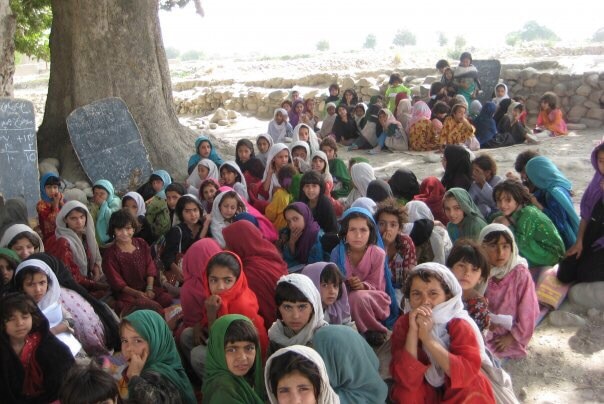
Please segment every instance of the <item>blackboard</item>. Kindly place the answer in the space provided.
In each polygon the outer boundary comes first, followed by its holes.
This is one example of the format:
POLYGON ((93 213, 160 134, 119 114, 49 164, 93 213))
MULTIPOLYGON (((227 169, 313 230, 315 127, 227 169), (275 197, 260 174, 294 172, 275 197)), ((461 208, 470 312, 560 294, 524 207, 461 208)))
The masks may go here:
POLYGON ((477 69, 482 88, 482 93, 477 98, 483 106, 488 101, 493 100, 495 87, 498 84, 501 71, 501 64, 499 60, 473 60, 472 63, 477 69))
POLYGON ((116 191, 123 192, 130 189, 134 189, 148 179, 152 172, 152 168, 147 152, 136 124, 124 101, 119 98, 112 97, 96 101, 72 111, 67 118, 67 125, 70 138, 76 154, 86 174, 93 183, 100 179, 110 180, 116 191))
POLYGON ((5 200, 17 197, 25 199, 29 217, 37 218, 36 205, 40 198, 40 192, 35 117, 33 103, 27 100, 10 98, 0 98, 0 188, 5 200))

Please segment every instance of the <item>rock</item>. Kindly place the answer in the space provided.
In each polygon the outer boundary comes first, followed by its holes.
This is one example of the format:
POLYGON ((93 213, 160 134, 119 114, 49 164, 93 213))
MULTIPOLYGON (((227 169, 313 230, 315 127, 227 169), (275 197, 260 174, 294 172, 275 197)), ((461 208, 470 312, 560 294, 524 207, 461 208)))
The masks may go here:
POLYGON ((81 181, 76 181, 74 185, 75 187, 81 190, 86 190, 87 188, 91 188, 91 183, 90 185, 87 181, 83 181, 79 180, 81 181))
POLYGON ((423 160, 428 163, 435 163, 439 161, 440 161, 441 157, 439 154, 434 153, 430 153, 423 156, 423 160))
POLYGON ((48 164, 53 166, 57 168, 58 170, 60 167, 60 163, 59 159, 55 158, 45 158, 41 160, 40 163, 48 164))
POLYGON ((538 78, 532 78, 525 80, 523 83, 524 87, 526 87, 530 88, 535 87, 538 83, 538 78))
POLYGON ((587 323, 585 319, 575 314, 563 311, 557 310, 550 313, 548 317, 549 322, 553 325, 559 327, 580 327, 587 323))
POLYGON ((571 302, 586 308, 595 308, 600 310, 604 310, 604 282, 593 282, 591 283, 580 283, 576 284, 569 289, 568 297, 571 302))
POLYGON ((581 95, 587 97, 589 96, 592 90, 590 86, 588 85, 583 84, 577 88, 576 93, 577 95, 581 95))
POLYGON ((604 109, 598 108, 593 108, 588 111, 586 116, 589 118, 597 120, 604 121, 604 109))
POLYGON ((600 103, 602 98, 604 95, 604 91, 602 90, 594 90, 596 91, 592 91, 589 96, 589 100, 598 103, 600 103))
POLYGON ((232 110, 228 110, 227 113, 227 118, 230 119, 237 119, 237 118, 239 115, 236 111, 232 110))
POLYGON ((584 96, 576 95, 574 95, 570 97, 570 101, 572 105, 582 105, 588 99, 584 96))
POLYGON ((365 95, 371 96, 378 95, 382 94, 382 93, 379 87, 377 86, 378 85, 374 86, 367 88, 367 94, 365 95))
POLYGON ((212 123, 209 124, 209 128, 212 129, 216 129, 218 125, 217 124, 212 122, 212 123))
POLYGON ((345 90, 350 88, 354 88, 355 84, 354 80, 350 77, 345 77, 342 79, 341 90, 341 94, 343 94, 345 90))
POLYGON ((520 72, 522 72, 518 69, 506 69, 502 71, 501 77, 506 81, 512 80, 513 81, 517 81, 520 77, 520 72))
MULTIPOLYGON (((76 188, 70 188, 72 189, 67 189, 63 191, 63 196, 64 194, 65 201, 69 201, 74 200, 86 204, 88 201, 86 192, 80 189, 76 188)), ((90 187, 90 197, 92 197, 92 190, 90 187)))
POLYGON ((218 108, 215 112, 210 121, 210 122, 214 123, 218 123, 218 121, 223 120, 227 118, 227 111, 222 108, 218 108))
POLYGON ((223 120, 220 120, 216 123, 220 126, 227 126, 229 125, 229 121, 225 119, 221 119, 223 120))
POLYGON ((553 80, 553 75, 549 73, 542 73, 539 77, 539 81, 543 83, 550 84, 553 80))
POLYGON ((40 176, 42 176, 48 173, 52 173, 57 175, 58 176, 59 175, 59 171, 56 166, 53 165, 48 163, 42 162, 38 165, 40 176))
POLYGON ((579 105, 575 105, 575 106, 571 108, 567 115, 568 119, 571 120, 575 121, 579 119, 584 117, 587 112, 587 108, 583 106, 579 105))
POLYGON ((373 78, 362 78, 358 80, 356 84, 357 88, 360 87, 370 87, 377 84, 376 80, 373 78))
POLYGON ((588 118, 584 118, 580 119, 579 123, 585 124, 588 128, 599 128, 602 126, 603 122, 600 120, 588 118))
POLYGON ((585 79, 585 83, 592 87, 593 88, 599 88, 598 83, 599 85, 599 75, 597 74, 589 74, 585 79))
POLYGON ((575 123, 569 123, 568 122, 567 127, 569 130, 583 130, 587 128, 587 126, 583 124, 575 123))
POLYGON ((598 309, 594 308, 590 308, 587 313, 588 317, 591 319, 599 318, 601 314, 601 313, 598 309))
POLYGON ((563 83, 559 83, 554 86, 553 91, 556 95, 561 96, 565 96, 567 92, 567 88, 565 84, 563 83))
POLYGON ((530 67, 523 69, 520 73, 520 77, 525 80, 526 80, 533 77, 538 75, 539 74, 537 70, 536 69, 532 67, 530 67))

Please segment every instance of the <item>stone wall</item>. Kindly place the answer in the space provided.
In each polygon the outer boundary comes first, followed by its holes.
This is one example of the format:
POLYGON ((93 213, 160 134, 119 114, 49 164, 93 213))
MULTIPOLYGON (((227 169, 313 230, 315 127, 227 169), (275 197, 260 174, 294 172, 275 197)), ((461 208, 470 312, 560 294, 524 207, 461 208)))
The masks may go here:
MULTIPOLYGON (((324 110, 324 100, 329 84, 337 82, 341 89, 354 88, 362 100, 367 102, 371 96, 384 93, 388 83, 389 71, 372 71, 342 76, 325 73, 296 78, 272 78, 262 81, 237 83, 233 80, 215 82, 203 81, 184 81, 174 84, 174 97, 178 114, 183 115, 208 115, 218 108, 222 108, 252 115, 264 119, 271 119, 273 112, 289 95, 292 88, 296 88, 304 98, 316 98, 317 112, 324 110)), ((559 97, 566 121, 575 124, 575 129, 603 127, 604 121, 604 72, 594 72, 579 74, 558 73, 550 66, 524 67, 511 65, 502 67, 501 80, 507 85, 512 96, 521 96, 525 98, 531 124, 535 122, 539 107, 539 99, 544 92, 553 90, 559 97)), ((413 93, 426 98, 430 83, 437 79, 433 69, 415 69, 402 72, 405 84, 412 89, 413 93)))

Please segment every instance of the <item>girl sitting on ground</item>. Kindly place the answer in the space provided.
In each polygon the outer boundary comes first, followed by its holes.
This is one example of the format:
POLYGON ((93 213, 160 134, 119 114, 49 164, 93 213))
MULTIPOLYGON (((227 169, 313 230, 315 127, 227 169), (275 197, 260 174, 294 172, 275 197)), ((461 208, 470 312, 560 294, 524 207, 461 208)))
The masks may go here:
POLYGON ((220 173, 217 166, 212 160, 208 159, 201 159, 197 164, 197 168, 193 170, 185 182, 185 184, 188 188, 187 187, 187 192, 194 195, 198 194, 200 187, 202 182, 209 179, 220 180, 220 173))
POLYGON ((269 123, 268 127, 267 132, 271 139, 271 145, 275 143, 282 143, 286 141, 286 138, 291 138, 293 135, 293 129, 291 125, 288 121, 288 113, 284 108, 278 108, 274 110, 273 119, 269 123))
POLYGON ((325 321, 331 324, 336 324, 347 325, 356 328, 352 320, 348 298, 348 294, 344 278, 336 265, 332 263, 324 262, 317 262, 304 267, 302 274, 309 277, 320 292, 325 321))
POLYGON ((452 246, 450 238, 446 229, 443 225, 436 222, 431 210, 424 202, 418 200, 414 200, 407 203, 405 207, 407 211, 408 221, 404 226, 404 232, 410 236, 415 246, 417 263, 434 262, 444 264, 452 246))
POLYGON ((415 151, 426 151, 437 150, 439 147, 439 139, 435 134, 431 118, 432 113, 426 103, 421 101, 413 105, 410 119, 408 122, 409 144, 409 149, 415 151))
POLYGON ((109 237, 107 234, 108 225, 111 215, 115 212, 121 209, 121 201, 119 197, 115 195, 114 186, 108 181, 103 179, 95 182, 92 188, 93 190, 93 202, 91 211, 92 217, 96 219, 95 222, 96 236, 99 243, 99 247, 102 248, 109 242, 109 237))
POLYGON ((136 192, 127 192, 122 199, 122 208, 128 210, 132 216, 136 218, 138 225, 134 237, 142 239, 149 245, 153 244, 155 238, 151 226, 145 216, 146 212, 146 206, 143 197, 136 192))
POLYGON ((221 186, 227 186, 231 188, 238 193, 241 198, 247 201, 249 200, 246 181, 245 177, 236 162, 232 161, 225 161, 220 167, 220 177, 219 182, 221 186))
POLYGON ((332 199, 326 195, 324 180, 318 172, 314 171, 310 171, 303 175, 300 182, 300 202, 307 204, 310 209, 315 220, 323 231, 327 233, 336 233, 338 229, 337 224, 337 214, 332 199))
POLYGON ((274 143, 272 137, 267 134, 259 134, 256 140, 256 144, 258 151, 257 157, 264 165, 266 168, 268 152, 274 143))
POLYGON ((46 173, 40 180, 40 190, 41 200, 37 203, 36 208, 38 215, 38 220, 43 240, 46 240, 54 234, 56 226, 56 218, 61 208, 65 203, 60 188, 62 184, 59 176, 53 173, 46 173))
POLYGON ((235 151, 236 151, 236 162, 244 176, 246 183, 255 183, 261 180, 264 170, 265 165, 260 159, 256 158, 253 143, 248 139, 240 139, 237 143, 235 151))
POLYGON ((453 243, 460 238, 466 238, 477 241, 480 231, 487 225, 479 210, 472 200, 468 192, 460 188, 452 188, 446 192, 443 201, 444 209, 448 219, 447 230, 453 243))
POLYGON ((198 162, 202 159, 209 159, 213 161, 217 167, 223 164, 223 160, 215 150, 209 138, 205 136, 201 136, 196 139, 195 144, 195 153, 189 159, 187 167, 188 167, 188 175, 196 168, 198 162))
POLYGON ((563 114, 558 104, 558 98, 556 94, 552 92, 545 92, 540 100, 540 110, 535 129, 535 133, 541 132, 548 136, 557 136, 566 135, 568 131, 566 123, 563 118, 563 114))
POLYGON ((327 137, 321 143, 321 149, 327 156, 329 164, 329 170, 333 180, 334 184, 333 190, 331 192, 332 197, 337 199, 342 197, 346 197, 350 192, 352 187, 350 173, 343 160, 339 159, 337 156, 338 147, 334 139, 327 137))
POLYGON ((321 241, 324 233, 317 222, 316 222, 308 205, 301 202, 295 202, 286 207, 284 214, 287 224, 287 229, 282 233, 282 237, 280 241, 283 258, 288 264, 288 267, 291 272, 301 269, 300 267, 308 264, 325 260, 325 254, 321 241))
POLYGON ((493 213, 497 212, 497 207, 493 197, 493 188, 503 180, 497 174, 497 166, 495 161, 490 155, 485 153, 478 156, 472 162, 472 177, 473 181, 471 186, 468 191, 474 202, 478 207, 483 217, 487 220, 493 213))

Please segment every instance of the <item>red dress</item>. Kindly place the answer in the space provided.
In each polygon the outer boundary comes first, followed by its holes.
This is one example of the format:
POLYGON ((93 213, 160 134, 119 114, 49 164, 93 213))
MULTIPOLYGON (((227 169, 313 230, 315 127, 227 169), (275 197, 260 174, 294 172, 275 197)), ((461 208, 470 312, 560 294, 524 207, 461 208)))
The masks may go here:
POLYGON ((424 377, 430 363, 419 341, 418 348, 418 359, 413 358, 407 351, 405 347, 406 339, 409 328, 409 313, 396 320, 392 336, 392 357, 390 368, 394 381, 391 397, 395 403, 451 403, 478 404, 495 403, 494 395, 490 382, 481 371, 481 360, 479 347, 472 327, 465 320, 454 318, 447 323, 447 327, 450 338, 449 355, 451 377, 445 375, 445 384, 438 389, 429 384, 424 377))
MULTIPOLYGON (((94 291, 96 283, 95 281, 82 274, 74 258, 69 241, 63 237, 58 238, 54 235, 47 240, 44 241, 46 252, 53 256, 65 264, 66 267, 70 269, 71 274, 76 282, 84 287, 89 291, 94 291)), ((86 250, 88 260, 90 263, 90 256, 86 250)), ((86 242, 82 244, 86 247, 86 242)))
POLYGON ((37 203, 36 208, 38 213, 38 217, 39 225, 42 235, 43 242, 46 244, 49 239, 55 234, 56 224, 56 218, 60 209, 63 205, 62 201, 57 208, 53 207, 52 203, 41 200, 37 203))

